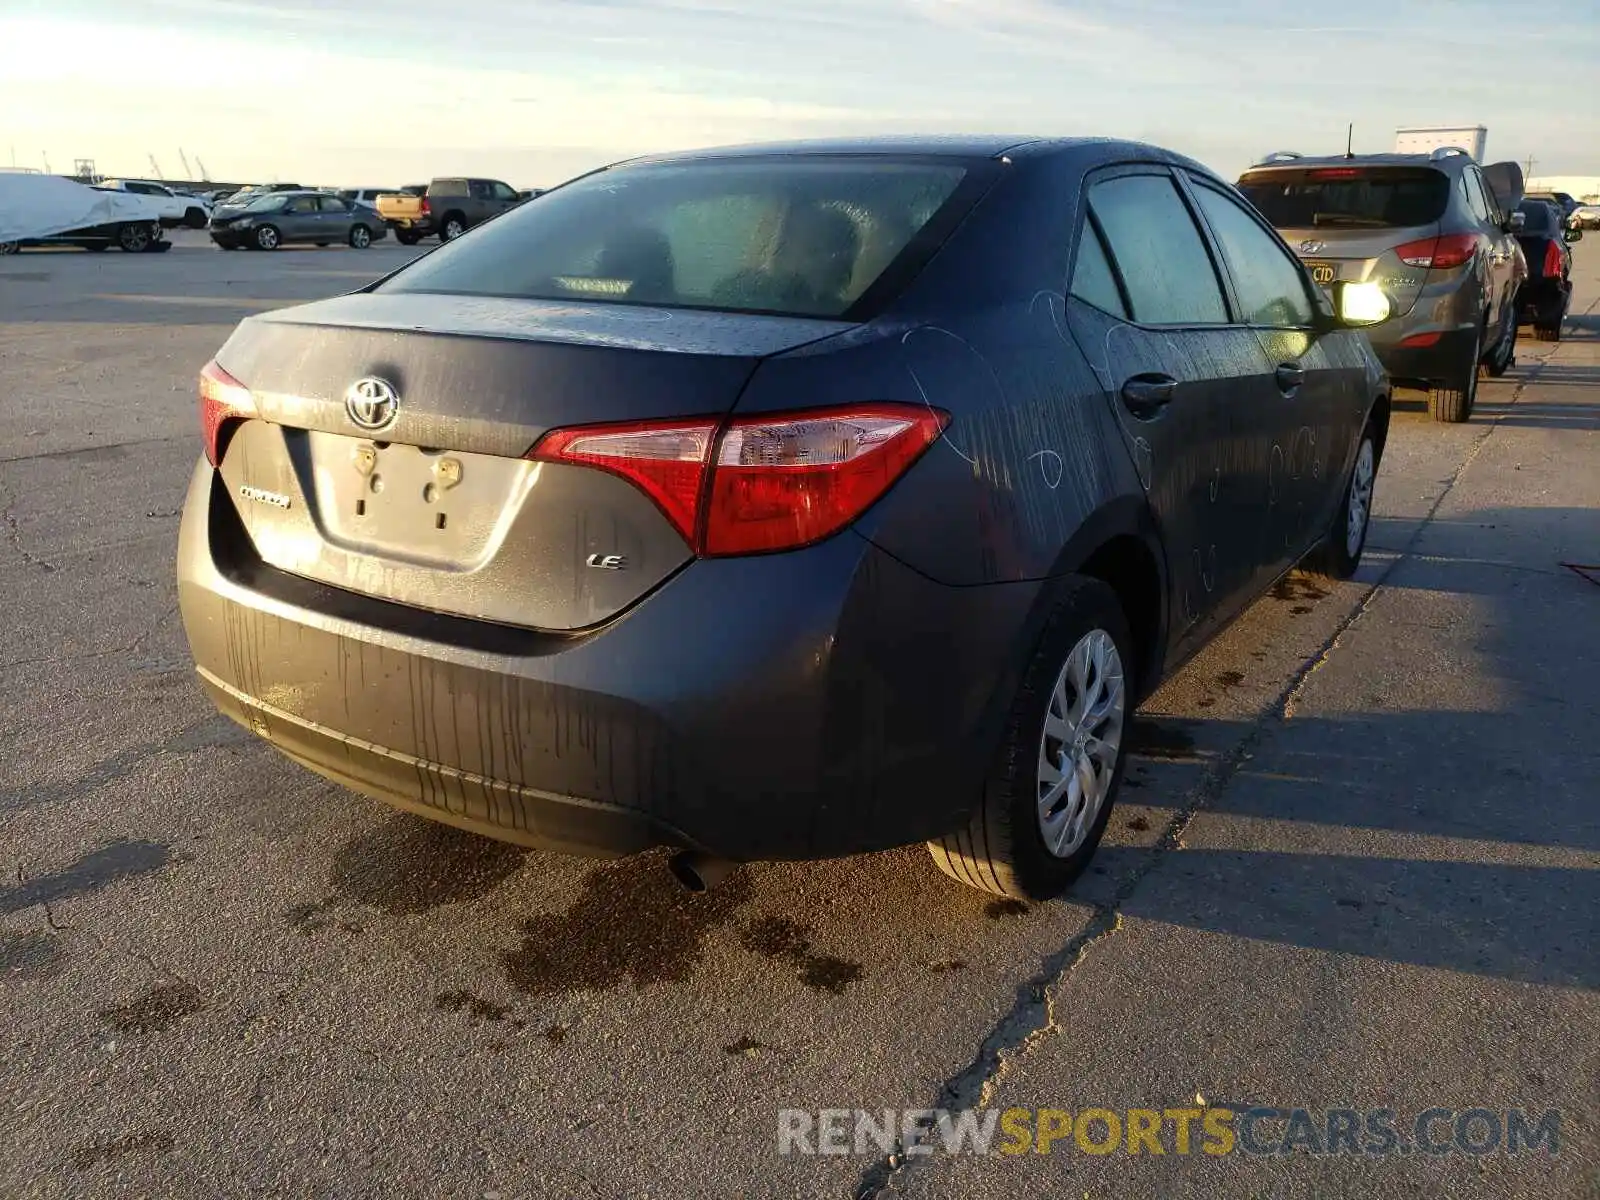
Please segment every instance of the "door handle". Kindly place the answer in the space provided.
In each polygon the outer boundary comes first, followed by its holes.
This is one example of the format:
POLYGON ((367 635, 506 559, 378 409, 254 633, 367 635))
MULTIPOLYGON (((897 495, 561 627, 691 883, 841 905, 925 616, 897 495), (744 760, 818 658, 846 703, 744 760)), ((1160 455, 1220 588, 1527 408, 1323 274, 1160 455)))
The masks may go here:
POLYGON ((1125 405, 1133 415, 1142 419, 1152 419, 1174 398, 1178 381, 1169 375, 1155 373, 1145 373, 1129 378, 1122 387, 1121 396, 1125 405))
POLYGON ((1296 364, 1283 364, 1276 367, 1275 378, 1279 389, 1286 395, 1290 395, 1303 385, 1305 377, 1304 369, 1296 364))

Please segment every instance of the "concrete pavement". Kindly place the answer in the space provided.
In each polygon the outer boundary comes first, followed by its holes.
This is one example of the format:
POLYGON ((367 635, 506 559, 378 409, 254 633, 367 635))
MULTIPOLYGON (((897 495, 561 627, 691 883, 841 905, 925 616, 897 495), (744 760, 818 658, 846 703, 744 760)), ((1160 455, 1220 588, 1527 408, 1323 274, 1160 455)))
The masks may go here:
POLYGON ((944 879, 920 848, 820 865, 750 866, 704 898, 680 893, 654 858, 599 865, 510 849, 399 815, 322 782, 213 716, 190 677, 170 579, 177 506, 196 448, 193 375, 244 312, 345 289, 403 260, 396 249, 227 254, 185 245, 164 256, 28 254, 0 263, 0 870, 0 1110, 6 1117, 0 1195, 640 1196, 1391 1195, 1578 1197, 1596 1189, 1597 834, 1600 590, 1557 564, 1600 560, 1600 253, 1579 244, 1580 312, 1558 349, 1526 343, 1512 376, 1485 387, 1470 425, 1440 428, 1410 407, 1399 412, 1377 488, 1378 521, 1362 579, 1332 588, 1290 578, 1146 705, 1135 734, 1140 751, 1095 870, 1063 901, 1028 908, 989 901, 944 879), (1201 1096, 1215 1106, 1561 1109, 1561 1154, 1348 1158, 1054 1153, 988 1157, 778 1156, 775 1132, 781 1108, 1172 1107, 1201 1096))

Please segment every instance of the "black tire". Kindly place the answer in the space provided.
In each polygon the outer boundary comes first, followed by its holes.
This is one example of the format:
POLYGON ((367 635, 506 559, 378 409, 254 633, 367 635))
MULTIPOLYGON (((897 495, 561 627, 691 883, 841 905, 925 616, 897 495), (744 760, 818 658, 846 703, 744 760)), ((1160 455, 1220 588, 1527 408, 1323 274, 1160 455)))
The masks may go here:
POLYGON ((117 243, 122 251, 130 253, 141 253, 147 250, 152 240, 149 228, 141 223, 129 223, 121 226, 117 234, 117 243))
POLYGON ((17 241, 8 241, 4 242, 0 242, 0 256, 8 256, 20 254, 21 249, 21 244, 17 241))
POLYGON ((87 251, 96 253, 105 252, 109 247, 109 242, 85 242, 82 247, 87 251))
POLYGON ((208 218, 204 211, 198 207, 191 207, 186 210, 184 224, 191 229, 202 229, 207 226, 208 218))
POLYGON ((1359 566, 1369 532, 1376 476, 1380 458, 1376 429, 1369 423, 1362 434, 1346 487, 1332 523, 1323 540, 1300 564, 1303 570, 1332 580, 1348 580, 1354 576, 1359 566), (1359 505, 1356 521, 1352 521, 1352 505, 1359 505))
POLYGON ((438 235, 441 242, 451 241, 461 236, 467 229, 465 219, 460 213, 448 213, 441 221, 438 235))
POLYGON ((1537 341, 1547 343, 1555 343, 1561 341, 1561 323, 1558 321, 1553 324, 1535 324, 1535 337, 1537 341))
POLYGON ((1475 336, 1471 353, 1463 367, 1463 373, 1451 384, 1434 384, 1429 390, 1427 404, 1429 413, 1433 420, 1440 423, 1464 423, 1470 419, 1475 402, 1482 351, 1483 329, 1481 324, 1475 336))
POLYGON ((255 229, 252 239, 254 248, 265 251, 276 251, 282 244, 280 231, 274 226, 270 224, 263 224, 255 229))
POLYGON ((358 223, 351 227, 348 239, 348 243, 351 248, 361 250, 369 248, 372 242, 371 230, 364 224, 358 223))
MULTIPOLYGON (((1040 900, 1058 895, 1084 871, 1102 837, 1124 773, 1132 705, 1133 670, 1137 662, 1127 621, 1114 592, 1099 579, 1070 577, 1045 628, 1016 695, 981 800, 964 828, 928 843, 934 861, 946 874, 978 890, 1019 899, 1040 900), (1081 644, 1102 634, 1108 636, 1120 661, 1120 704, 1115 713, 1116 748, 1099 807, 1076 849, 1060 857, 1048 847, 1041 823, 1041 766, 1047 742, 1046 718, 1058 683, 1066 673, 1069 658, 1081 644)), ((1111 716, 1094 725, 1104 733, 1113 729, 1111 716)))
POLYGON ((412 246, 418 244, 420 238, 414 232, 400 230, 396 230, 396 238, 399 243, 406 246, 412 246))
POLYGON ((170 251, 173 245, 170 241, 162 239, 154 239, 146 248, 146 253, 164 253, 170 251))

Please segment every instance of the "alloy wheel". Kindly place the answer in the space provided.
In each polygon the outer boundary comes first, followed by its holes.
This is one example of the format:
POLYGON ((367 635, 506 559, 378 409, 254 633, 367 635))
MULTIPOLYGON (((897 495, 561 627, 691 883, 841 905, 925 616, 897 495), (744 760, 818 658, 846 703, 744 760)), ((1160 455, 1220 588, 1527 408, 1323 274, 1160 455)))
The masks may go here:
POLYGON ((1125 720, 1126 690, 1123 665, 1114 640, 1108 632, 1097 628, 1084 635, 1072 649, 1055 682, 1045 716, 1037 772, 1037 810, 1040 829, 1046 848, 1056 857, 1067 858, 1084 844, 1109 796, 1118 761, 1125 720))
POLYGON ((1370 437, 1363 437, 1351 480, 1348 504, 1346 543, 1347 552, 1352 558, 1360 552, 1363 546, 1370 514, 1375 481, 1375 455, 1373 443, 1370 437))

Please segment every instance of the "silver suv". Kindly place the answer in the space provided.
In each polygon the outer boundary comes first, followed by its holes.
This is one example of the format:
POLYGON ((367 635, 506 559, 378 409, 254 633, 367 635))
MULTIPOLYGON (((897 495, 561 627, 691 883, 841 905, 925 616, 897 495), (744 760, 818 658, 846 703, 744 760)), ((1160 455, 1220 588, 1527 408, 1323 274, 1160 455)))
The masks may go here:
POLYGON ((1314 158, 1280 151, 1249 169, 1236 185, 1295 249, 1316 282, 1328 287, 1336 280, 1379 282, 1390 297, 1393 317, 1368 331, 1374 349, 1395 384, 1427 389, 1429 413, 1440 422, 1463 422, 1471 417, 1480 370, 1497 377, 1514 362, 1517 327, 1516 294, 1527 269, 1514 237, 1524 185, 1520 166, 1508 162, 1480 168, 1465 150, 1450 147, 1424 155, 1389 154, 1314 158))

